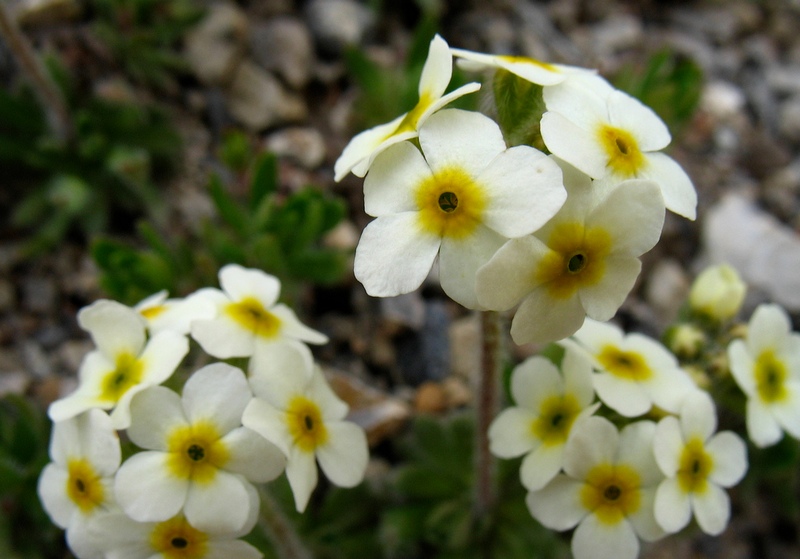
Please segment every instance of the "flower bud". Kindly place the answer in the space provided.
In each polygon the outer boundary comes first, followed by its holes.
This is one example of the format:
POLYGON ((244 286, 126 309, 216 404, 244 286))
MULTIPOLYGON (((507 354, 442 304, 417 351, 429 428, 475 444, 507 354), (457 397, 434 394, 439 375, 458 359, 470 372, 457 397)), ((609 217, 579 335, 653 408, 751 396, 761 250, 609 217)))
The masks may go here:
POLYGON ((734 317, 740 309, 746 292, 746 286, 734 268, 726 264, 708 267, 698 276, 692 286, 689 297, 689 304, 693 312, 704 315, 718 321, 723 321, 734 317))

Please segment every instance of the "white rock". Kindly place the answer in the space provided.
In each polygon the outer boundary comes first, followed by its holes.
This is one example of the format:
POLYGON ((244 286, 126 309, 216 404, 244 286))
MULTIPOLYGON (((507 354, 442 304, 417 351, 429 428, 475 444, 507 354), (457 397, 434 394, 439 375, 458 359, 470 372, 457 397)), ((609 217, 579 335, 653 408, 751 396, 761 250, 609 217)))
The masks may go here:
POLYGON ((291 17, 279 17, 264 23, 254 25, 250 35, 251 51, 254 60, 267 70, 274 71, 284 79, 289 86, 296 89, 304 87, 310 81, 314 59, 313 42, 310 32, 303 22, 291 17))
POLYGON ((229 89, 226 93, 227 106, 232 116, 239 122, 249 128, 256 131, 262 130, 279 123, 300 121, 307 117, 307 107, 298 97, 289 95, 284 91, 280 83, 276 78, 253 63, 245 60, 238 68, 229 89))
POLYGON ((206 85, 224 85, 230 82, 247 49, 248 22, 247 17, 240 9, 231 4, 215 4, 209 11, 207 15, 185 38, 185 56, 198 79, 206 85))
POLYGON ((306 169, 315 169, 323 163, 326 153, 325 141, 320 132, 312 128, 291 127, 277 132, 269 136, 265 143, 265 148, 277 155, 289 158, 296 162, 306 169))

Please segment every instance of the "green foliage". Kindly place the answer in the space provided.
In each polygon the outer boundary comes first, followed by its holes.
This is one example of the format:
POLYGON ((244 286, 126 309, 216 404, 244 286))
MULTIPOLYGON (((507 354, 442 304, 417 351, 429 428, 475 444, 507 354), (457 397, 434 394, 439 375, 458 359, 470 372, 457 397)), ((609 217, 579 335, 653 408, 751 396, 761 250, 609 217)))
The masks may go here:
POLYGON ((644 65, 628 65, 619 72, 613 81, 616 87, 636 97, 656 112, 665 122, 671 131, 678 133, 691 119, 698 105, 703 85, 703 72, 692 59, 668 49, 664 49, 653 54, 644 65))
POLYGON ((334 283, 340 279, 345 269, 347 254, 321 245, 321 238, 340 222, 347 210, 343 200, 331 197, 311 186, 289 194, 279 192, 277 159, 271 154, 241 154, 242 138, 236 133, 227 139, 221 151, 224 158, 239 166, 244 159, 254 163, 242 176, 247 187, 247 199, 234 195, 235 180, 227 183, 218 175, 211 176, 209 191, 217 215, 202 223, 196 230, 168 236, 148 223, 139 224, 139 235, 146 245, 143 249, 109 238, 98 238, 93 243, 92 254, 102 273, 101 284, 112 297, 130 304, 164 288, 174 294, 183 294, 208 285, 215 285, 218 269, 229 262, 264 270, 282 279, 284 300, 290 301, 295 298, 301 282, 334 283))
POLYGON ((0 516, 0 556, 6 559, 64 557, 64 546, 61 531, 53 525, 42 508, 36 490, 39 475, 48 460, 49 423, 42 410, 23 398, 11 395, 0 399, 0 509, 4 512, 0 516))
POLYGON ((201 18, 204 12, 197 4, 189 0, 91 0, 96 17, 92 23, 92 30, 99 39, 104 42, 127 75, 141 84, 168 91, 176 89, 175 75, 188 72, 188 65, 176 49, 185 33, 201 18))
POLYGON ((0 90, 0 159, 8 189, 20 188, 19 198, 14 200, 10 220, 14 226, 35 231, 26 248, 33 253, 52 248, 74 229, 88 236, 113 226, 114 216, 122 217, 146 213, 156 219, 162 206, 153 179, 167 174, 173 169, 180 146, 180 139, 162 112, 152 107, 123 103, 114 103, 93 97, 83 98, 58 66, 53 66, 52 71, 62 86, 70 102, 76 137, 67 144, 56 141, 48 129, 43 112, 26 90, 16 94, 0 90))
POLYGON ((498 122, 508 146, 525 145, 530 145, 542 151, 546 151, 540 132, 540 122, 545 109, 542 93, 542 87, 532 83, 512 73, 499 68, 495 73, 493 81, 493 90, 498 116, 498 122))

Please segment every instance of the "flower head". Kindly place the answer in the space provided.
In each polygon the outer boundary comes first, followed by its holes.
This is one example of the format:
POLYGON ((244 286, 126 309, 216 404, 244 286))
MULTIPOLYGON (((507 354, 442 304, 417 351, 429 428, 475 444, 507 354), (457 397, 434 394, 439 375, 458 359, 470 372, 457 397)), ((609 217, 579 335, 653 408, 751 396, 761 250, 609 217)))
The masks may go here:
POLYGON ((718 321, 724 321, 732 318, 739 312, 746 293, 746 285, 734 268, 726 264, 722 264, 706 268, 694 281, 689 296, 689 305, 693 311, 718 321))
POLYGON ((776 443, 781 439, 783 429, 795 438, 800 438, 800 335, 791 331, 791 324, 785 311, 777 305, 766 304, 759 306, 753 314, 748 326, 748 333, 745 340, 734 340, 728 347, 728 357, 731 371, 735 380, 747 397, 746 418, 748 436, 758 447, 765 447, 776 443))
POLYGON ((476 292, 481 305, 492 310, 507 310, 522 301, 512 321, 511 334, 516 343, 543 343, 562 339, 574 333, 583 323, 586 316, 600 321, 612 318, 631 290, 641 269, 639 256, 654 246, 660 235, 664 217, 664 206, 657 186, 650 181, 634 180, 624 181, 604 196, 595 189, 588 177, 568 165, 564 165, 564 183, 569 194, 565 205, 547 224, 532 235, 508 240, 477 273, 476 292))
POLYGON ((162 383, 170 376, 188 351, 188 342, 185 336, 169 330, 158 332, 147 341, 145 331, 145 322, 135 310, 114 301, 100 300, 78 312, 78 323, 85 330, 89 332, 97 348, 86 356, 79 371, 79 387, 75 392, 51 404, 48 412, 51 419, 56 422, 70 418, 90 408, 114 409, 110 417, 116 429, 125 429, 130 423, 129 403, 132 397, 145 388, 162 383))
POLYGON ((353 423, 344 420, 349 407, 332 392, 318 367, 310 368, 306 359, 297 349, 290 346, 275 348, 270 360, 259 361, 257 367, 251 371, 250 381, 255 397, 247 407, 242 420, 245 425, 276 445, 287 455, 286 474, 294 495, 297 510, 303 512, 311 493, 317 483, 316 459, 327 476, 334 484, 345 487, 356 486, 363 478, 368 459, 367 441, 363 430, 353 423))
POLYGON ((283 471, 285 459, 277 448, 252 431, 241 425, 241 415, 252 396, 245 375, 241 370, 223 363, 216 363, 205 367, 193 374, 185 384, 182 396, 164 387, 154 387, 137 395, 131 405, 132 422, 127 434, 135 444, 147 450, 134 455, 123 464, 116 476, 115 487, 118 502, 127 515, 140 522, 158 522, 167 520, 182 511, 193 528, 209 532, 233 532, 241 529, 251 514, 249 503, 250 481, 261 482, 272 480, 283 471))
POLYGON ((490 119, 478 113, 449 109, 432 116, 420 130, 419 141, 422 153, 410 141, 395 145, 377 158, 365 181, 365 211, 377 218, 365 228, 356 251, 355 274, 372 296, 393 296, 412 291, 422 284, 438 254, 440 280, 445 293, 469 309, 478 307, 474 286, 476 270, 487 261, 506 239, 529 234, 539 228, 561 207, 566 197, 559 167, 540 152, 526 145, 507 149, 498 126, 490 119))
POLYGON ((367 173, 377 155, 394 144, 417 137, 420 128, 431 115, 454 100, 466 94, 476 91, 480 88, 480 84, 476 83, 467 84, 444 96, 452 75, 452 56, 445 40, 437 34, 431 42, 427 59, 423 68, 418 89, 419 97, 417 104, 413 109, 390 122, 364 131, 355 136, 344 149, 334 166, 335 180, 339 181, 350 172, 361 178, 367 173))
POLYGON ((212 319, 216 314, 216 307, 205 295, 205 291, 201 290, 183 299, 168 299, 168 294, 165 289, 144 299, 136 304, 134 308, 146 321, 148 330, 152 336, 163 330, 171 330, 184 335, 189 334, 192 320, 203 319, 212 319))
POLYGON ((543 95, 547 110, 541 121, 541 132, 546 145, 551 152, 595 179, 603 179, 615 182, 631 178, 650 179, 659 185, 667 209, 693 220, 696 214, 697 196, 691 181, 678 163, 660 151, 670 143, 671 138, 667 127, 653 111, 631 96, 613 88, 600 77, 582 74, 570 78, 557 85, 545 88, 543 95))
POLYGON ((525 454, 520 473, 522 483, 529 490, 539 490, 562 469, 564 448, 573 426, 580 418, 591 415, 599 405, 591 405, 594 395, 591 379, 591 364, 581 353, 567 349, 562 364, 562 375, 551 361, 539 356, 531 357, 513 370, 511 381, 511 392, 516 405, 505 410, 492 422, 488 434, 492 453, 503 458, 510 458, 525 454))
POLYGON ((717 535, 723 531, 730 515, 730 504, 728 496, 722 488, 729 487, 739 482, 746 472, 748 464, 745 444, 735 433, 728 431, 716 433, 716 416, 713 402, 706 392, 696 391, 687 395, 681 408, 680 420, 673 416, 666 417, 658 423, 654 440, 654 450, 656 461, 667 479, 663 480, 658 487, 655 499, 655 518, 667 532, 677 532, 687 525, 693 512, 701 529, 711 535, 717 535))
POLYGON ((454 48, 450 48, 451 53, 458 58, 458 66, 469 71, 478 71, 495 68, 505 70, 522 78, 532 83, 544 86, 551 86, 562 82, 571 74, 584 72, 594 75, 594 71, 566 65, 546 63, 530 57, 505 55, 492 55, 454 48))
POLYGON ((628 417, 639 416, 649 411, 653 405, 669 412, 677 413, 686 395, 697 388, 688 374, 681 369, 675 356, 656 340, 637 333, 625 334, 616 326, 587 319, 583 326, 574 336, 576 343, 571 340, 563 340, 563 344, 587 352, 598 372, 593 375, 594 387, 600 399, 607 405, 622 415, 628 417))
POLYGON ((82 559, 98 558, 102 556, 88 534, 89 519, 114 509, 113 477, 119 466, 121 458, 120 442, 109 416, 99 409, 91 409, 83 413, 54 425, 50 445, 50 456, 53 461, 42 470, 38 485, 38 494, 45 510, 56 525, 67 530, 67 542, 75 554, 82 559))
POLYGON ((203 290, 203 296, 213 301, 217 310, 217 316, 210 320, 194 320, 191 325, 191 335, 207 353, 222 359, 233 357, 249 357, 254 355, 259 347, 283 343, 300 345, 304 342, 318 344, 326 343, 328 337, 303 325, 289 307, 277 302, 280 291, 280 283, 277 278, 257 269, 248 269, 232 263, 223 267, 218 274, 222 290, 210 289, 203 290))
POLYGON ((528 494, 527 505, 533 516, 547 527, 556 530, 567 530, 577 526, 572 539, 572 551, 575 559, 636 559, 639 549, 638 537, 650 542, 665 535, 654 519, 653 504, 656 487, 663 477, 653 457, 652 444, 655 426, 652 422, 640 421, 629 425, 620 432, 606 419, 594 416, 582 421, 568 440, 564 455, 564 473, 558 475, 542 489, 528 494))

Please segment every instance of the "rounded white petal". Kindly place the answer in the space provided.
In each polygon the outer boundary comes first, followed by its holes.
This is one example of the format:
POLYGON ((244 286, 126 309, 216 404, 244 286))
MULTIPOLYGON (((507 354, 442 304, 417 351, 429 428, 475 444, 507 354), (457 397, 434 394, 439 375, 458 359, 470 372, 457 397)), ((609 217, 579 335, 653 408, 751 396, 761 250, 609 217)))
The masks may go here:
POLYGON ((784 388, 787 393, 786 400, 777 402, 771 406, 772 413, 784 430, 794 438, 800 439, 800 382, 796 381, 784 382, 784 388))
POLYGON ((653 486, 661 481, 664 477, 657 465, 653 450, 654 446, 653 442, 657 424, 651 421, 643 420, 629 424, 620 431, 619 442, 618 462, 631 466, 637 471, 642 487, 653 486))
POLYGON ((680 417, 681 429, 684 435, 687 440, 697 436, 700 440, 705 441, 716 431, 717 425, 717 418, 714 403, 710 396, 707 392, 700 390, 694 390, 686 395, 683 403, 680 409, 680 417))
POLYGON ((276 478, 284 471, 286 459, 281 450, 254 431, 246 427, 242 427, 233 430, 223 437, 222 441, 230 453, 230 459, 225 465, 226 470, 243 476, 251 482, 260 483, 271 481, 276 478))
POLYGON ((746 409, 746 423, 748 435, 752 442, 757 446, 763 448, 777 443, 782 437, 783 433, 779 424, 768 408, 758 400, 751 398, 747 400, 746 409))
POLYGON ((469 174, 476 179, 497 155, 506 150, 506 145, 498 125, 492 120, 481 113, 456 109, 446 109, 433 114, 420 129, 419 141, 427 162, 434 174, 440 169, 450 166, 456 166, 469 174))
POLYGON ((565 392, 573 395, 577 400, 581 407, 586 407, 590 405, 595 395, 593 384, 592 364, 589 358, 584 352, 573 347, 566 347, 564 357, 561 365, 564 381, 564 388, 565 392))
POLYGON ((293 446, 288 459, 286 469, 286 475, 293 493, 297 512, 303 512, 306 507, 312 491, 316 487, 318 476, 314 453, 305 452, 293 446))
POLYGON ((354 266, 355 276, 364 286, 369 295, 377 297, 394 296, 410 292, 418 288, 427 276, 439 251, 440 240, 438 236, 423 232, 419 229, 419 218, 416 212, 405 213, 383 216, 372 221, 364 230, 356 250, 354 266))
POLYGON ((438 98, 442 96, 449 84, 452 74, 452 55, 446 41, 438 34, 436 34, 430 44, 427 58, 422 71, 418 88, 418 92, 420 97, 438 98))
MULTIPOLYGON (((406 116, 404 113, 392 121, 361 132, 352 138, 334 164, 334 181, 339 182, 352 170, 356 176, 363 177, 367 172, 369 165, 362 165, 369 162, 370 158, 386 139, 392 136, 406 116)), ((416 130, 411 136, 416 136, 416 130)))
POLYGON ((666 208, 677 214, 692 220, 696 217, 697 196, 694 186, 689 177, 680 165, 667 155, 658 152, 645 154, 647 164, 639 174, 640 178, 653 180, 659 184, 666 208))
POLYGON ((536 491, 541 489, 556 477, 563 464, 563 459, 564 445, 540 445, 523 459, 520 469, 520 477, 522 485, 530 491, 536 491))
POLYGON ((726 528, 730 515, 730 502, 727 493, 721 488, 713 484, 707 484, 705 492, 699 493, 693 493, 692 498, 695 515, 698 524, 703 531, 710 535, 719 535, 726 528))
POLYGON ((711 457, 714 465, 709 473, 709 479, 714 483, 723 487, 730 487, 738 483, 744 476, 748 467, 747 449, 743 440, 736 434, 730 431, 723 431, 711 437, 705 445, 705 450, 711 457))
POLYGON ((595 465, 603 463, 616 463, 619 443, 619 433, 612 423, 606 419, 598 416, 590 416, 575 424, 566 443, 564 454, 564 469, 567 474, 578 479, 585 479, 588 473, 595 465))
POLYGON ((245 427, 254 431, 279 448, 287 457, 293 444, 293 439, 289 432, 284 412, 279 410, 260 398, 254 398, 247 406, 242 417, 242 422, 245 427))
POLYGON ((67 420, 55 422, 52 429, 49 447, 49 454, 51 459, 57 464, 62 467, 66 467, 68 459, 72 456, 79 456, 83 454, 81 433, 80 432, 78 418, 82 416, 78 416, 67 420))
POLYGON ((51 404, 48 409, 48 415, 51 420, 56 423, 68 420, 92 408, 109 409, 113 407, 113 403, 99 400, 96 394, 87 394, 88 390, 83 390, 79 387, 78 391, 74 392, 66 397, 56 401, 51 404))
POLYGON ((512 407, 504 410, 496 417, 490 425, 488 432, 491 453, 501 458, 510 458, 522 455, 531 450, 537 445, 537 441, 532 435, 531 426, 537 416, 528 409, 517 407, 512 407))
POLYGON ((504 243, 506 239, 484 225, 478 225, 473 233, 467 238, 461 239, 443 238, 441 242, 439 261, 439 277, 443 291, 452 299, 466 308, 479 309, 480 305, 475 291, 477 270, 484 266, 504 243))
POLYGON ((221 288, 230 298, 235 303, 247 298, 255 298, 266 308, 270 308, 278 299, 280 292, 280 282, 276 277, 257 269, 245 268, 237 264, 228 264, 219 271, 219 279, 221 288))
POLYGON ((593 178, 603 178, 607 173, 608 156, 604 151, 601 145, 595 140, 593 132, 589 129, 582 128, 571 121, 563 115, 549 110, 542 117, 540 124, 541 134, 547 148, 555 155, 589 176, 593 178))
POLYGON ((170 474, 167 453, 152 451, 145 451, 132 456, 124 462, 117 473, 115 480, 115 493, 118 503, 128 516, 140 522, 156 522, 166 520, 176 515, 184 505, 190 482, 186 479, 181 479, 170 474))
POLYGON ((366 435, 363 430, 354 423, 343 421, 325 422, 329 437, 326 444, 317 447, 316 452, 317 459, 325 475, 335 484, 342 487, 352 487, 358 484, 363 480, 369 457, 366 435))
POLYGON ((281 321, 281 334, 286 337, 304 341, 304 342, 314 344, 324 344, 328 342, 327 336, 303 324, 297 317, 294 311, 289 307, 281 303, 274 306, 270 311, 281 321))
POLYGON ((81 514, 76 514, 66 531, 66 539, 68 546, 75 557, 79 559, 105 559, 105 556, 101 548, 102 542, 98 540, 90 530, 90 524, 94 519, 94 515, 88 516, 81 514))
POLYGON ((169 434, 177 425, 186 425, 188 421, 184 412, 180 397, 173 391, 165 387, 157 386, 146 389, 139 393, 132 399, 130 408, 131 414, 131 423, 127 430, 128 437, 139 447, 152 450, 166 451, 168 447, 167 440, 169 434))
POLYGON ((92 409, 76 418, 81 455, 88 459, 98 474, 102 476, 109 476, 115 473, 121 462, 121 452, 119 438, 108 414, 98 409, 92 409))
POLYGON ((632 289, 641 270, 641 263, 637 258, 620 255, 613 255, 606 258, 604 263, 605 267, 604 274, 600 281, 595 284, 581 287, 578 291, 578 295, 588 317, 601 321, 612 319, 632 289))
POLYGON ((149 536, 155 524, 149 523, 140 523, 133 520, 120 511, 99 515, 93 519, 89 526, 89 531, 94 540, 101 541, 101 546, 105 552, 107 559, 135 559, 150 558, 153 554, 153 550, 149 543, 149 536))
POLYGON ((457 99, 463 96, 480 90, 482 84, 475 82, 471 82, 460 87, 446 94, 430 103, 418 118, 417 127, 419 130, 425 122, 434 114, 457 99))
POLYGON ((657 114, 650 108, 637 99, 619 90, 614 90, 607 97, 609 121, 612 125, 628 132, 635 138, 640 150, 646 152, 662 150, 670 143, 671 137, 668 128, 657 114))
POLYGON ((191 325, 191 337, 197 341, 205 352, 220 359, 227 359, 233 357, 247 357, 253 355, 255 343, 255 334, 243 328, 224 313, 213 320, 194 320, 191 325))
POLYGON ((511 380, 511 393, 517 405, 524 407, 538 415, 542 401, 554 395, 560 396, 564 394, 564 381, 556 366, 550 360, 540 356, 534 356, 527 359, 515 368, 511 380))
POLYGON ((374 217, 397 213, 418 210, 414 195, 414 187, 432 176, 431 170, 417 147, 410 142, 402 142, 392 146, 376 157, 364 181, 364 208, 366 213, 374 217))
POLYGON ((625 417, 637 417, 649 411, 652 406, 652 400, 649 393, 641 383, 621 378, 607 372, 600 372, 593 376, 595 390, 599 398, 608 406, 625 417))
POLYGON ((115 301, 107 300, 100 300, 80 310, 77 316, 78 324, 85 330, 89 332, 96 346, 107 356, 113 360, 119 353, 127 353, 135 356, 139 354, 145 343, 145 321, 136 311, 115 301))
POLYGON ((319 408, 323 419, 327 421, 337 421, 342 419, 347 415, 349 408, 347 404, 336 395, 327 382, 319 367, 316 367, 306 390, 306 396, 314 402, 319 408))
POLYGON ((510 333, 512 338, 516 344, 535 343, 543 344, 562 339, 571 335, 580 328, 586 316, 585 311, 577 294, 565 299, 556 299, 550 296, 546 285, 541 285, 533 290, 523 301, 513 317, 510 333))
POLYGON ((637 257, 651 249, 659 241, 665 217, 665 209, 658 186, 654 181, 631 179, 620 183, 594 209, 586 218, 586 228, 600 227, 611 235, 612 251, 616 254, 622 254, 637 257))
POLYGON ((664 537, 666 533, 656 520, 654 513, 655 507, 656 486, 649 486, 640 489, 640 507, 627 518, 633 527, 636 534, 642 539, 646 541, 654 541, 664 537))
POLYGON ((746 342, 749 353, 753 356, 757 356, 764 350, 782 343, 787 337, 791 330, 791 322, 786 312, 777 304, 763 304, 758 306, 751 317, 748 327, 748 332, 746 342))
POLYGON ((264 556, 259 550, 243 540, 221 540, 211 539, 208 543, 208 548, 204 559, 228 559, 232 558, 241 559, 259 559, 264 556))
POLYGON ((729 364, 732 375, 739 386, 748 397, 754 397, 756 392, 756 386, 754 374, 754 360, 748 352, 747 347, 744 341, 740 339, 736 339, 729 344, 727 352, 729 364))
POLYGON ((658 422, 654 438, 653 449, 656 461, 663 474, 667 477, 673 477, 676 475, 680 465, 680 458, 686 442, 683 437, 679 420, 673 416, 667 416, 658 422))
POLYGON ((476 276, 476 293, 480 305, 488 309, 503 311, 509 309, 518 303, 536 287, 534 280, 537 267, 542 258, 551 251, 541 240, 531 235, 516 239, 512 239, 505 243, 484 266, 478 269, 476 276))
POLYGON ((251 362, 250 379, 250 385, 255 396, 264 400, 279 410, 286 410, 289 400, 297 394, 305 394, 315 371, 312 358, 307 347, 290 344, 272 344, 269 353, 257 354, 258 358, 251 362))
POLYGON ((590 514, 578 526, 573 535, 571 547, 574 559, 637 559, 640 545, 632 525, 624 519, 614 524, 608 524, 600 521, 595 514, 590 514))
POLYGON ((581 74, 580 76, 573 75, 559 85, 543 88, 543 98, 548 112, 556 112, 584 130, 583 135, 587 135, 587 131, 594 131, 599 123, 608 121, 607 97, 615 90, 604 79, 596 75, 581 74))
POLYGON ((152 337, 145 347, 139 359, 143 367, 142 383, 160 384, 170 377, 188 352, 189 344, 186 337, 173 331, 163 331, 152 337))
POLYGON ((69 525, 74 514, 78 514, 77 506, 69 497, 66 491, 69 478, 69 473, 51 462, 41 472, 37 486, 37 493, 43 507, 55 525, 63 529, 69 525))
POLYGON ((140 301, 134 306, 134 310, 141 313, 144 310, 161 306, 167 299, 169 294, 168 290, 164 289, 151 295, 140 301))
POLYGON ((669 533, 675 533, 687 526, 691 519, 692 509, 692 505, 690 495, 682 490, 676 478, 662 480, 656 491, 654 511, 656 520, 663 530, 669 533))
MULTIPOLYGON (((689 395, 698 391, 697 386, 688 374, 682 369, 675 367, 676 368, 658 370, 653 378, 648 381, 647 388, 654 404, 662 409, 671 413, 676 413, 680 410, 684 401, 689 395)), ((707 429, 709 425, 704 425, 702 429, 707 429)))
POLYGON ((532 233, 540 228, 559 211, 568 196, 563 184, 561 168, 552 160, 539 151, 529 146, 516 146, 499 154, 478 177, 478 182, 486 187, 489 198, 489 203, 484 216, 485 224, 505 237, 514 238, 532 233))
POLYGON ((541 490, 529 492, 526 498, 526 503, 532 516, 547 528, 560 531, 567 530, 578 524, 588 513, 582 504, 580 494, 584 483, 562 474, 559 474, 541 490))
POLYGON ((624 343, 625 335, 623 331, 612 323, 602 322, 589 318, 587 318, 582 327, 576 332, 574 337, 579 341, 581 345, 588 349, 591 354, 597 354, 607 345, 612 345, 619 346, 624 343))
POLYGON ((224 363, 213 363, 198 370, 187 380, 183 388, 182 401, 189 422, 193 424, 203 421, 211 421, 221 436, 241 425, 241 417, 244 410, 253 396, 244 373, 240 369, 224 363))
POLYGON ((250 516, 250 496, 245 486, 248 482, 238 475, 218 470, 211 481, 204 483, 191 483, 189 487, 184 508, 184 513, 188 522, 194 527, 204 532, 225 534, 238 531, 242 528, 250 516))

